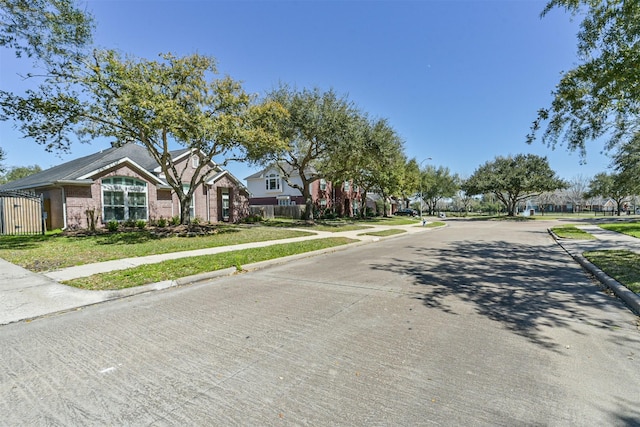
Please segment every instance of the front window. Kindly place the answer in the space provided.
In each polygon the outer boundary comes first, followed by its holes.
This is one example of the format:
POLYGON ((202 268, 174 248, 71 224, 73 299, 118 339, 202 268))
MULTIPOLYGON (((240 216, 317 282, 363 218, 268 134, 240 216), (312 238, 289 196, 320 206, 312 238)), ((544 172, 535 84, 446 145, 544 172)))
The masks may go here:
POLYGON ((230 207, 230 201, 229 190, 227 189, 223 189, 222 194, 222 215, 224 220, 228 220, 229 219, 230 207))
POLYGON ((343 185, 343 188, 345 192, 348 192, 350 189, 350 183, 347 181, 345 181, 343 185))
POLYGON ((266 190, 271 191, 279 190, 280 188, 280 178, 278 174, 272 173, 266 177, 266 190))
POLYGON ((102 180, 103 214, 104 221, 107 222, 112 220, 123 221, 131 219, 136 220, 148 220, 147 197, 147 183, 133 178, 123 177, 111 177, 102 180))
POLYGON ((320 179, 320 189, 321 191, 325 191, 326 189, 327 183, 325 179, 320 179))

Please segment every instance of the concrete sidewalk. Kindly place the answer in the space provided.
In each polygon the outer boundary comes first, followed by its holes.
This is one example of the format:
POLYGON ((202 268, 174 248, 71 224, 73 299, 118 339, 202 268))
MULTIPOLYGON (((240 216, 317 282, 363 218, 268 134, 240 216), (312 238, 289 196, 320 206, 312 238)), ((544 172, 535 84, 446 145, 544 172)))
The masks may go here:
POLYGON ((377 226, 365 229, 341 232, 312 231, 315 235, 279 240, 248 243, 244 244, 123 259, 84 265, 38 274, 0 259, 0 325, 31 319, 55 313, 73 310, 85 306, 138 294, 237 273, 235 267, 180 279, 113 291, 93 291, 80 289, 64 285, 58 282, 105 272, 130 268, 145 264, 159 263, 168 260, 194 256, 209 255, 231 251, 331 237, 347 237, 358 241, 353 244, 271 260, 244 267, 248 271, 276 263, 286 262, 292 259, 310 256, 329 251, 339 250, 354 244, 372 243, 384 239, 433 230, 419 225, 406 226, 377 226), (377 237, 363 234, 389 229, 401 229, 406 232, 386 237, 377 237))
POLYGON ((560 238, 550 230, 549 231, 559 245, 568 253, 584 268, 591 273, 602 283, 609 288, 633 310, 636 314, 640 315, 640 295, 634 293, 620 283, 610 277, 597 267, 586 259, 582 254, 587 251, 604 250, 628 250, 636 253, 640 253, 640 239, 623 234, 603 229, 595 225, 577 225, 576 227, 583 230, 596 237, 596 239, 589 240, 567 239, 560 238))

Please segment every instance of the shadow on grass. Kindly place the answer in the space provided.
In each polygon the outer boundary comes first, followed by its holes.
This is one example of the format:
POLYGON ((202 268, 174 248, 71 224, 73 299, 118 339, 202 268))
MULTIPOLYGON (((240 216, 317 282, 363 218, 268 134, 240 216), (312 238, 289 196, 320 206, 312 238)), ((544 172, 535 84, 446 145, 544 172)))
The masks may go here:
POLYGON ((581 333, 574 326, 585 321, 600 327, 616 327, 615 322, 605 316, 611 305, 620 308, 619 302, 604 295, 595 284, 591 285, 582 269, 566 268, 567 256, 562 251, 550 250, 548 246, 521 245, 503 241, 491 242, 452 241, 446 249, 419 247, 411 248, 415 256, 393 258, 386 264, 375 266, 378 270, 392 271, 412 277, 415 288, 413 298, 420 300, 424 306, 455 315, 462 315, 456 311, 459 301, 471 304, 476 313, 490 319, 539 346, 556 351, 558 344, 547 334, 548 328, 562 327, 581 333))
POLYGON ((636 237, 640 236, 640 222, 626 222, 628 223, 612 224, 603 224, 601 227, 604 229, 621 233, 636 237))
POLYGON ((177 237, 195 238, 202 237, 213 237, 217 235, 236 233, 241 231, 239 228, 223 226, 217 227, 209 227, 191 226, 193 227, 173 228, 161 228, 150 230, 141 230, 103 234, 92 236, 87 236, 87 238, 92 238, 96 240, 96 244, 101 245, 128 245, 145 243, 149 241, 177 237))
POLYGON ((156 240, 163 237, 151 233, 147 231, 137 231, 133 232, 113 233, 95 236, 81 237, 75 237, 80 238, 94 239, 97 245, 124 245, 144 243, 152 240, 156 240))
POLYGON ((40 235, 26 235, 4 236, 0 236, 0 250, 22 250, 33 249, 37 247, 42 243, 49 240, 53 237, 49 235, 40 235))

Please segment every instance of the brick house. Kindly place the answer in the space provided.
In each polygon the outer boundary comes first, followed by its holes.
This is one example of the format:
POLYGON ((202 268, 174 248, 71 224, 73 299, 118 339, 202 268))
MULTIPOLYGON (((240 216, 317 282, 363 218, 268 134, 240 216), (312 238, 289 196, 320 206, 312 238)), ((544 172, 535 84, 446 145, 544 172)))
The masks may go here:
MULTIPOLYGON (((30 176, 0 186, 0 190, 21 190, 43 195, 47 229, 85 228, 89 226, 90 216, 94 216, 97 227, 104 226, 109 220, 152 220, 162 218, 168 219, 181 214, 179 200, 165 179, 158 164, 144 147, 132 142, 64 163, 30 176)), ((211 162, 210 167, 204 169, 209 176, 204 183, 194 193, 190 209, 191 218, 213 223, 223 221, 236 222, 248 214, 248 194, 241 182, 230 173, 211 162)), ((188 184, 200 159, 197 153, 187 149, 171 152, 172 159, 182 177, 182 181, 188 184)))
MULTIPOLYGON (((250 206, 290 206, 294 205, 305 206, 305 201, 300 191, 286 182, 277 166, 271 166, 245 178, 250 196, 249 201, 250 206)), ((328 211, 335 212, 342 216, 354 216, 358 214, 360 204, 361 194, 357 186, 350 181, 346 181, 336 185, 319 177, 310 184, 310 191, 314 205, 320 214, 328 211)), ((297 171, 292 171, 289 179, 292 183, 302 186, 302 181, 297 171)))

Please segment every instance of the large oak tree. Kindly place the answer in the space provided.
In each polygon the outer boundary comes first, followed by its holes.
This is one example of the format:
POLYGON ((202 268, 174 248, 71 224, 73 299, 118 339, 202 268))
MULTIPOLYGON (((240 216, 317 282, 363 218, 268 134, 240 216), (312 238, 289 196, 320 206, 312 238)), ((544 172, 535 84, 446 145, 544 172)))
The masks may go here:
POLYGON ((544 192, 552 191, 566 187, 566 183, 556 176, 555 172, 551 169, 546 158, 531 154, 521 154, 507 157, 499 156, 476 169, 472 176, 465 180, 461 187, 468 196, 487 194, 492 194, 505 206, 508 216, 515 216, 518 203, 534 197, 544 192))
POLYGON ((345 97, 338 96, 333 90, 323 91, 318 88, 297 90, 283 84, 266 95, 266 102, 281 106, 286 113, 267 122, 277 129, 281 144, 265 144, 254 147, 249 151, 249 156, 255 162, 264 166, 276 166, 283 178, 292 188, 299 190, 305 201, 305 220, 314 221, 312 194, 310 188, 311 183, 321 178, 327 178, 330 170, 331 178, 343 175, 344 171, 340 170, 332 160, 344 155, 349 144, 357 145, 360 114, 353 103, 345 97), (300 177, 300 183, 296 182, 295 177, 300 177))
POLYGON ((264 144, 277 148, 280 141, 269 125, 284 112, 278 105, 271 103, 255 104, 239 83, 229 77, 218 77, 215 60, 211 57, 197 54, 181 57, 165 54, 158 60, 124 58, 113 50, 96 51, 84 62, 83 67, 72 73, 54 78, 36 90, 30 90, 23 96, 5 94, 0 104, 4 113, 18 120, 22 133, 51 149, 62 149, 69 146, 71 135, 78 135, 89 140, 96 137, 111 137, 119 144, 131 141, 142 144, 159 164, 167 182, 171 186, 181 203, 181 223, 189 222, 189 206, 194 190, 208 179, 209 164, 216 156, 231 157, 264 144), (171 155, 172 146, 187 148, 201 158, 193 176, 187 181, 183 169, 176 166, 171 155))

